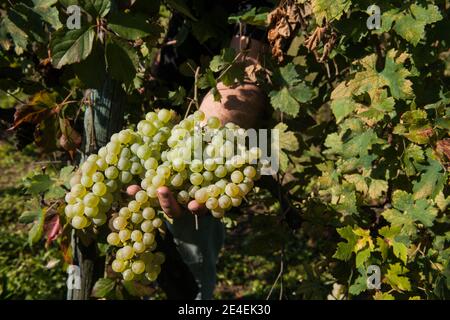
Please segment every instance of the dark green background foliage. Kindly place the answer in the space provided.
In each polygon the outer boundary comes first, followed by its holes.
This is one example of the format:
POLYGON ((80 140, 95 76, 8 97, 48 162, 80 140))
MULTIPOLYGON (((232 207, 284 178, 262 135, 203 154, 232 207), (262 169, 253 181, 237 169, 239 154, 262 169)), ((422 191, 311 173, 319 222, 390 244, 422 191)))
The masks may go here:
MULTIPOLYGON (((191 111, 208 89, 219 99, 216 83, 230 84, 243 79, 243 66, 236 62, 236 53, 227 48, 232 24, 242 21, 268 31, 270 41, 283 40, 273 49, 274 57, 268 52, 254 77, 270 98, 272 114, 270 126, 281 130, 281 170, 277 177, 289 193, 303 220, 302 228, 292 231, 286 224, 278 200, 261 188, 238 212, 226 218, 229 236, 219 264, 217 297, 229 298, 243 297, 305 299, 448 299, 450 295, 450 223, 449 219, 450 103, 449 1, 395 1, 303 0, 271 1, 243 12, 222 10, 220 2, 193 0, 79 1, 34 0, 3 2, 0 8, 0 110, 6 114, 15 107, 14 129, 19 133, 27 128, 29 142, 33 139, 40 153, 73 164, 81 133, 84 89, 99 87, 108 76, 120 82, 127 95, 126 124, 132 128, 145 112, 163 106, 173 107, 182 114, 191 111), (173 45, 186 55, 183 61, 175 61, 179 76, 167 80, 154 78, 150 71, 158 50, 173 45), (67 6, 75 3, 82 7, 82 29, 69 31, 65 26, 67 6), (380 290, 366 290, 366 273, 369 265, 380 265, 382 283, 380 290), (381 29, 369 30, 366 26, 367 8, 374 3, 381 8, 381 29), (177 42, 165 43, 164 35, 173 14, 184 21, 172 38, 177 42), (206 53, 188 57, 196 45, 205 48, 206 53), (268 23, 268 12, 276 10, 268 23)), ((7 298, 55 298, 63 296, 61 287, 63 262, 49 272, 43 266, 57 252, 37 250, 50 206, 59 213, 63 212, 61 198, 73 168, 62 165, 27 178, 24 182, 28 195, 42 200, 31 215, 30 249, 23 234, 14 230, 14 219, 28 209, 9 205, 19 194, 1 187, 2 214, 0 275, 9 280, 0 295, 7 298), (19 272, 15 265, 34 265, 34 281, 20 287, 21 275, 12 276, 10 272, 19 272)))

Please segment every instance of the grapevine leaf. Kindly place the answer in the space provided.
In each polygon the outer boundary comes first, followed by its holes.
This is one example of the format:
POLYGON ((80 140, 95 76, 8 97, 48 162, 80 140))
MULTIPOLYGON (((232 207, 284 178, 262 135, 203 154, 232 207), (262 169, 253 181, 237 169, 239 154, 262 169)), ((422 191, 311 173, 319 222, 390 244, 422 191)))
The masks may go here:
POLYGON ((443 189, 446 179, 446 175, 443 171, 441 164, 437 161, 429 158, 430 165, 425 168, 425 172, 420 176, 420 181, 414 182, 413 187, 414 198, 415 200, 429 197, 433 198, 443 189))
POLYGON ((395 298, 392 294, 385 292, 378 291, 373 295, 374 300, 395 300, 395 298))
POLYGON ((43 233, 45 217, 45 212, 40 208, 38 208, 36 214, 37 214, 37 218, 34 223, 28 234, 28 241, 30 246, 37 242, 41 239, 43 233))
POLYGON ((324 17, 328 22, 334 20, 334 19, 339 20, 343 13, 349 9, 351 4, 351 0, 312 0, 312 9, 316 19, 318 25, 322 25, 324 17))
POLYGON ((129 40, 135 40, 140 39, 146 37, 150 35, 157 38, 162 30, 155 24, 147 23, 146 19, 143 15, 133 14, 116 13, 110 17, 108 21, 108 27, 113 31, 123 38, 129 40))
POLYGON ((443 18, 437 6, 429 4, 425 8, 416 4, 412 4, 407 11, 403 11, 401 12, 395 9, 385 12, 382 16, 383 26, 382 31, 385 32, 389 30, 395 21, 393 28, 397 34, 415 46, 425 37, 425 26, 432 23, 439 21, 443 18))
POLYGON ((371 250, 370 248, 367 248, 363 250, 358 252, 356 256, 356 267, 358 268, 364 265, 364 263, 368 260, 370 256, 371 250))
POLYGON ((80 3, 83 9, 85 9, 93 18, 104 17, 108 14, 111 8, 111 0, 81 0, 80 3))
POLYGON ((269 95, 271 103, 274 108, 279 110, 294 117, 298 114, 300 107, 297 101, 293 98, 289 92, 287 87, 283 87, 280 91, 271 91, 269 95))
POLYGON ((98 298, 103 298, 110 294, 114 289, 115 287, 115 282, 113 279, 107 278, 102 278, 98 280, 97 280, 92 291, 92 296, 98 298))
POLYGON ((138 57, 136 51, 132 48, 125 42, 115 38, 107 43, 106 50, 107 66, 108 70, 113 78, 122 82, 128 84, 132 82, 136 74, 136 70, 138 61, 138 57))
POLYGON ((50 44, 52 55, 52 64, 58 69, 65 65, 82 61, 88 57, 92 50, 95 33, 94 29, 89 27, 71 30, 66 32, 61 30, 56 33, 50 44))
POLYGON ((26 179, 24 182, 25 187, 26 187, 28 192, 33 195, 35 196, 50 189, 50 188, 54 183, 52 179, 46 174, 38 174, 26 179))
POLYGON ((61 23, 59 19, 59 13, 57 9, 57 8, 51 6, 53 5, 58 1, 56 0, 33 0, 34 6, 33 10, 38 14, 39 14, 44 21, 48 23, 56 30, 60 29, 63 25, 61 23))
POLYGON ((371 179, 371 182, 368 190, 368 194, 371 199, 379 199, 383 193, 386 193, 388 189, 388 182, 384 180, 375 179, 371 179))
POLYGON ((388 284, 392 286, 395 289, 402 291, 410 291, 411 289, 411 285, 409 279, 403 275, 407 273, 409 270, 404 267, 403 267, 398 263, 391 265, 390 266, 386 275, 385 278, 388 284))
POLYGON ((340 236, 346 240, 348 241, 346 242, 339 242, 335 254, 332 256, 335 258, 346 261, 350 259, 355 247, 358 240, 357 236, 353 231, 351 226, 346 226, 344 227, 336 229, 340 236))
POLYGON ((362 274, 360 274, 355 280, 353 284, 349 287, 349 293, 352 295, 358 295, 367 290, 367 279, 366 275, 362 274))

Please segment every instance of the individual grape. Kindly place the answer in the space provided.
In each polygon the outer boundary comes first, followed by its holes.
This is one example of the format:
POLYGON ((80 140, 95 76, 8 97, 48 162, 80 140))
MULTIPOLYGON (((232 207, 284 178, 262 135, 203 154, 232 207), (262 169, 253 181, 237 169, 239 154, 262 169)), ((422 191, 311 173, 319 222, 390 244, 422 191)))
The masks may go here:
POLYGON ((213 181, 214 179, 214 175, 213 173, 208 171, 205 171, 202 173, 203 177, 203 181, 209 184, 209 182, 213 181))
POLYGON ((144 243, 140 241, 133 243, 133 247, 134 251, 138 254, 143 253, 146 249, 146 247, 144 243))
POLYGON ((201 204, 205 203, 208 199, 208 193, 206 188, 201 188, 195 192, 195 200, 200 204, 201 204))
POLYGON ((131 246, 127 245, 120 249, 121 251, 122 249, 122 254, 123 260, 128 260, 132 258, 134 254, 134 250, 131 246))
POLYGON ((141 231, 137 230, 133 230, 131 233, 131 240, 137 242, 141 241, 143 237, 143 235, 141 231))
POLYGON ((84 229, 88 222, 86 218, 83 216, 75 216, 72 218, 71 225, 76 229, 84 229))
POLYGON ((231 181, 236 184, 238 184, 243 181, 244 177, 244 174, 243 176, 242 172, 235 170, 237 171, 233 171, 230 177, 231 181))
POLYGON ((69 204, 73 204, 76 203, 76 197, 70 192, 65 195, 65 202, 69 204))
POLYGON ((205 119, 205 115, 203 111, 199 110, 195 112, 194 112, 193 116, 194 120, 200 122, 204 120, 205 119))
POLYGON ((84 175, 81 178, 80 182, 84 187, 88 188, 92 186, 93 185, 93 181, 91 177, 92 176, 84 175))
POLYGON ((107 236, 107 240, 108 244, 115 246, 119 245, 119 244, 121 240, 118 233, 114 232, 112 232, 107 236))
POLYGON ((256 175, 256 169, 252 166, 248 166, 244 168, 243 173, 245 176, 251 179, 255 177, 256 175))
POLYGON ((189 200, 190 197, 188 192, 184 190, 181 190, 177 195, 177 201, 182 204, 186 204, 190 201, 189 200))
POLYGON ((93 182, 97 183, 98 182, 102 182, 104 181, 104 177, 103 173, 99 172, 95 172, 92 176, 92 178, 93 182))
POLYGON ((131 217, 131 221, 135 224, 137 224, 141 223, 144 218, 143 217, 141 213, 137 212, 136 212, 134 213, 133 213, 131 217))
POLYGON ((238 186, 236 184, 232 183, 228 183, 225 188, 225 193, 230 197, 235 197, 239 195, 240 194, 240 190, 238 186))
POLYGON ((175 171, 180 172, 184 170, 186 166, 183 159, 181 158, 175 158, 172 162, 172 166, 175 171))
POLYGON ((128 207, 124 207, 119 210, 119 216, 125 218, 123 219, 127 219, 131 217, 131 212, 129 208, 128 207))
POLYGON ((92 193, 87 193, 83 199, 83 204, 86 206, 91 207, 95 207, 98 205, 99 201, 99 197, 92 193))
POLYGON ((96 169, 97 171, 97 166, 95 162, 87 161, 86 161, 82 164, 81 169, 81 171, 83 174, 84 175, 90 176, 95 173, 96 169))
POLYGON ((189 179, 192 184, 195 185, 200 185, 203 181, 203 175, 199 173, 195 172, 191 174, 189 179))
POLYGON ((142 212, 142 217, 143 215, 144 219, 149 220, 153 219, 155 217, 156 213, 154 209, 150 207, 145 207, 142 212))
POLYGON ((184 181, 183 176, 182 178, 181 174, 175 174, 170 180, 171 185, 177 188, 182 186, 184 181))
POLYGON ((105 158, 106 163, 110 165, 114 165, 118 163, 118 159, 117 155, 112 153, 108 153, 105 158))
POLYGON ((165 261, 165 255, 161 252, 155 252, 153 256, 153 262, 154 264, 159 265, 163 264, 165 261))
POLYGON ((72 206, 72 210, 73 216, 81 216, 83 215, 85 206, 83 202, 77 202, 72 206))
POLYGON ((120 239, 123 242, 121 243, 125 243, 128 239, 129 240, 131 236, 131 233, 129 229, 124 229, 120 230, 118 234, 120 239))
POLYGON ((217 186, 213 184, 214 185, 210 185, 207 187, 207 191, 209 196, 214 198, 218 197, 221 192, 221 189, 217 186))
POLYGON ((160 109, 157 116, 160 121, 164 123, 166 123, 170 121, 171 117, 171 112, 169 110, 165 109, 160 109))
POLYGON ((240 194, 241 196, 245 196, 250 190, 250 187, 245 183, 240 183, 238 186, 240 190, 240 194))
POLYGON ((131 212, 138 212, 140 208, 140 203, 135 200, 133 200, 129 202, 128 207, 129 208, 131 212))
POLYGON ((216 198, 212 197, 211 197, 206 201, 205 205, 209 210, 213 210, 217 208, 218 206, 218 200, 216 198))
POLYGON ((104 195, 107 191, 107 189, 106 185, 102 182, 96 182, 92 187, 92 193, 95 195, 100 197, 104 195))
MULTIPOLYGON (((160 228, 162 226, 163 222, 160 218, 155 218, 152 222, 153 227, 156 228, 160 228)), ((143 232, 147 232, 149 231, 145 231, 143 232)))
POLYGON ((164 185, 165 183, 165 177, 160 175, 157 175, 152 178, 152 185, 157 188, 164 185))
POLYGON ((105 176, 108 180, 109 179, 113 180, 117 178, 119 174, 119 172, 117 168, 113 166, 109 166, 105 171, 105 176))
POLYGON ((220 127, 221 126, 221 122, 220 122, 219 118, 213 116, 208 119, 207 122, 208 127, 212 129, 216 129, 220 127))
POLYGON ((211 212, 212 216, 219 219, 223 217, 224 215, 224 210, 220 208, 216 208, 218 209, 211 210, 211 212))
POLYGON ((127 143, 131 142, 132 138, 132 135, 130 131, 128 130, 123 130, 119 132, 118 136, 118 140, 123 144, 127 144, 127 143))
POLYGON ((113 227, 117 230, 121 230, 125 229, 127 225, 127 221, 124 217, 120 216, 115 218, 114 217, 113 223, 113 227))
POLYGON ((225 195, 222 195, 218 200, 219 207, 223 209, 227 209, 230 208, 231 204, 231 200, 229 196, 225 195))
POLYGON ((155 158, 151 157, 144 161, 144 166, 146 170, 154 169, 156 170, 158 166, 158 162, 155 158))
POLYGON ((206 170, 210 171, 214 171, 216 169, 217 165, 214 160, 213 158, 208 158, 204 161, 203 165, 206 170))
POLYGON ((170 176, 170 168, 166 166, 162 165, 157 168, 157 174, 164 177, 165 178, 171 177, 170 176))
POLYGON ((108 166, 107 162, 103 159, 101 158, 96 161, 97 167, 98 169, 102 171, 106 170, 106 169, 108 166))
POLYGON ((119 273, 124 271, 126 267, 125 262, 121 260, 115 259, 112 263, 111 268, 112 266, 113 271, 119 273))
POLYGON ((122 171, 129 170, 131 167, 131 163, 129 159, 121 157, 118 161, 117 166, 118 169, 122 171))
POLYGON ((152 186, 149 186, 146 190, 147 193, 150 198, 156 198, 157 196, 157 187, 154 186, 154 185, 150 185, 152 186))
POLYGON ((196 159, 193 159, 190 164, 189 167, 192 172, 197 173, 201 172, 203 168, 203 164, 200 160, 196 159))
POLYGON ((133 175, 128 171, 121 171, 119 174, 119 179, 121 183, 126 184, 130 183, 132 181, 133 177, 133 175))
POLYGON ((238 197, 233 197, 232 196, 231 201, 233 207, 238 207, 240 206, 242 202, 242 198, 238 197))
POLYGON ((227 175, 227 171, 225 167, 223 165, 219 165, 214 171, 215 176, 219 178, 222 178, 226 176, 227 175))
POLYGON ((126 281, 130 281, 134 279, 134 274, 132 270, 131 269, 127 269, 122 272, 123 279, 126 281))
POLYGON ((144 272, 145 270, 145 266, 144 262, 140 260, 137 260, 132 263, 132 269, 133 273, 138 274, 140 274, 144 272))
POLYGON ((131 166, 130 171, 133 175, 140 175, 143 171, 144 168, 143 167, 139 162, 133 162, 131 166))
POLYGON ((146 192, 142 190, 140 191, 138 191, 135 196, 136 201, 140 204, 146 203, 145 202, 148 200, 148 196, 146 192))
POLYGON ((97 216, 98 212, 99 212, 99 208, 97 207, 89 207, 85 206, 84 211, 84 215, 86 215, 88 217, 92 218, 96 216, 97 216))
POLYGON ((66 217, 70 219, 74 217, 75 215, 74 211, 73 210, 73 205, 69 204, 64 208, 64 209, 66 217))
POLYGON ((154 225, 153 227, 152 221, 148 220, 144 220, 141 224, 141 229, 144 233, 148 233, 154 230, 154 225))
POLYGON ((71 192, 74 197, 79 197, 83 196, 86 192, 86 188, 82 185, 80 184, 76 184, 71 188, 71 192))
POLYGON ((148 246, 152 244, 153 242, 154 244, 155 238, 155 237, 153 233, 144 233, 143 236, 143 243, 148 246))

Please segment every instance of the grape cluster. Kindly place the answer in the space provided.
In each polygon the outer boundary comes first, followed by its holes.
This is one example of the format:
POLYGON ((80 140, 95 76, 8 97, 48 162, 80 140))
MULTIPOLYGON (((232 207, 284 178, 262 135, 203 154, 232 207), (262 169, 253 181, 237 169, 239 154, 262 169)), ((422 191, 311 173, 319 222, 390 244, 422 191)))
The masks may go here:
POLYGON ((222 127, 219 118, 212 117, 205 122, 204 112, 198 111, 177 123, 175 111, 162 109, 157 112, 149 112, 144 119, 138 123, 136 131, 127 129, 113 135, 109 143, 95 154, 89 156, 80 168, 80 173, 71 180, 71 189, 65 198, 66 202, 65 213, 74 228, 83 229, 93 224, 97 226, 103 225, 107 220, 107 214, 121 198, 120 190, 140 180, 141 190, 135 193, 134 198, 112 215, 110 227, 113 231, 107 236, 107 243, 118 248, 111 269, 122 274, 124 280, 132 280, 143 276, 152 281, 158 277, 165 256, 160 252, 153 252, 156 248, 155 236, 157 231, 163 224, 162 216, 158 215, 159 203, 157 199, 157 189, 162 186, 167 186, 174 192, 179 203, 186 204, 192 200, 205 205, 215 218, 222 218, 226 210, 240 205, 243 199, 252 189, 255 180, 259 178, 259 167, 255 164, 262 154, 258 147, 247 149, 245 143, 236 143, 246 132, 230 122, 222 127))

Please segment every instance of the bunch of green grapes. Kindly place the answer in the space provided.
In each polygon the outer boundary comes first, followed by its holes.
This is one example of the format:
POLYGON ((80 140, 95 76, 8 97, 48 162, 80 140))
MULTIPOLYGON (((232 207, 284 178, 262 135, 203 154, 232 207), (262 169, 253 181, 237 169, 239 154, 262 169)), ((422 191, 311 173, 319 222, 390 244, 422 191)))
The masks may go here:
POLYGON ((259 178, 259 167, 255 164, 262 154, 258 148, 247 149, 245 143, 235 144, 235 139, 245 135, 245 131, 230 123, 222 127, 219 119, 213 116, 205 122, 205 114, 199 110, 176 124, 176 113, 163 109, 158 112, 149 112, 144 119, 137 124, 137 131, 127 129, 113 135, 110 142, 99 150, 98 155, 90 155, 80 168, 81 175, 71 181, 71 190, 66 196, 66 215, 75 229, 84 229, 93 224, 99 226, 107 221, 107 213, 121 202, 120 190, 139 181, 141 190, 135 193, 134 198, 112 215, 110 226, 112 231, 106 239, 109 244, 118 248, 111 268, 122 275, 125 280, 139 279, 143 276, 152 281, 158 276, 165 256, 160 252, 153 252, 156 248, 155 234, 163 225, 162 216, 158 216, 159 204, 157 197, 157 189, 162 186, 166 186, 176 193, 177 200, 184 205, 193 200, 205 205, 215 218, 222 218, 226 211, 241 204, 243 198, 252 190, 255 180, 259 178))

